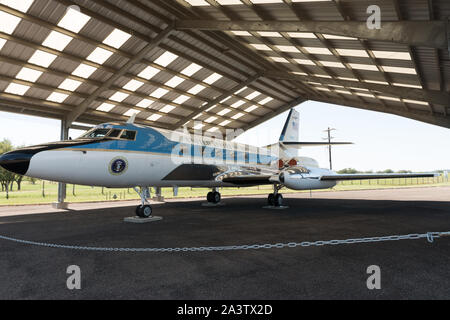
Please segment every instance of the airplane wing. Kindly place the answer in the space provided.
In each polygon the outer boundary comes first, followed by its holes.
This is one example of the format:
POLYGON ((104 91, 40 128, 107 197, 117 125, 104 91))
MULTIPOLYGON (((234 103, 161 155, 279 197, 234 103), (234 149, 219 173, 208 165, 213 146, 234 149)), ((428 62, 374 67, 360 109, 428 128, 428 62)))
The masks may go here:
POLYGON ((382 179, 405 178, 417 178, 434 177, 439 175, 435 173, 389 173, 387 174, 347 174, 325 175, 320 177, 320 180, 325 181, 329 181, 352 180, 357 180, 378 179, 382 179))

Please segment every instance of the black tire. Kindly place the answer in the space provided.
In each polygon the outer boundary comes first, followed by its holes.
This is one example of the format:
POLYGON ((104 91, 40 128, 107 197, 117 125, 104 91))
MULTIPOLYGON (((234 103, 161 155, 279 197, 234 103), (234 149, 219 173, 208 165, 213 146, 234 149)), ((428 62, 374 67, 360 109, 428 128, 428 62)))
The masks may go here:
POLYGON ((212 197, 213 203, 217 203, 216 204, 220 202, 221 198, 221 194, 218 192, 213 192, 212 197))
POLYGON ((136 211, 136 215, 141 218, 147 218, 152 216, 152 209, 150 205, 144 205, 143 207, 141 206, 137 206, 136 211))
POLYGON ((209 202, 213 202, 213 192, 208 192, 207 197, 207 201, 209 202))
POLYGON ((268 203, 270 206, 274 206, 274 194, 272 193, 268 195, 268 203))
POLYGON ((143 205, 145 206, 141 208, 141 217, 146 218, 148 218, 152 216, 152 209, 150 205, 143 205))
POLYGON ((282 206, 283 204, 283 196, 280 194, 278 194, 274 196, 274 205, 278 207, 282 206))

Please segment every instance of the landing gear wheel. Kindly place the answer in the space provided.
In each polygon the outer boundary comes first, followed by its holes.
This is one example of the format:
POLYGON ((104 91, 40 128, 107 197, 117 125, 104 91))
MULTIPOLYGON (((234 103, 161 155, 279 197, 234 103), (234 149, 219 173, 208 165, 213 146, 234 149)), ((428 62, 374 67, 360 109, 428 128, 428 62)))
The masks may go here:
POLYGON ((278 194, 274 196, 274 206, 278 207, 282 206, 283 202, 283 196, 280 194, 278 194))
POLYGON ((221 196, 219 192, 213 192, 212 195, 212 202, 217 204, 218 203, 220 202, 221 198, 221 196))
POLYGON ((275 195, 272 193, 268 195, 268 202, 269 206, 273 206, 275 205, 274 202, 275 195))
POLYGON ((152 209, 150 205, 145 205, 143 206, 138 206, 136 209, 136 215, 142 218, 148 218, 152 216, 152 209))
POLYGON ((213 202, 213 192, 208 192, 207 197, 207 201, 209 202, 213 202))

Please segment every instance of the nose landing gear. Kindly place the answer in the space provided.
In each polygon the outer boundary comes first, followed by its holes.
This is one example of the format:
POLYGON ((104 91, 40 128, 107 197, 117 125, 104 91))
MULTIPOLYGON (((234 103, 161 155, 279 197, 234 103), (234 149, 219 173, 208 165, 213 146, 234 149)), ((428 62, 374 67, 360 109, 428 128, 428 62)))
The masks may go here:
POLYGON ((283 196, 277 192, 283 187, 279 185, 274 185, 274 193, 269 194, 268 197, 268 204, 270 207, 274 207, 279 208, 283 207, 283 196))
POLYGON ((221 195, 220 193, 216 191, 211 191, 213 192, 208 192, 207 196, 207 200, 209 203, 213 203, 215 204, 219 203, 221 199, 221 195))
POLYGON ((138 217, 145 218, 150 218, 152 215, 152 209, 146 197, 150 197, 150 193, 148 188, 142 188, 141 186, 140 190, 136 187, 132 188, 137 192, 141 199, 142 203, 142 204, 136 207, 136 214, 138 217))

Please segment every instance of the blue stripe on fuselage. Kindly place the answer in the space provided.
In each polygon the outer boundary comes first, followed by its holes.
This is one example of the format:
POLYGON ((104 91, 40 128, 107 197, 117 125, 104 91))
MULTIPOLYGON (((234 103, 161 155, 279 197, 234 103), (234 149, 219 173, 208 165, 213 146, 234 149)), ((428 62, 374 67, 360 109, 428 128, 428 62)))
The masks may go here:
MULTIPOLYGON (((195 145, 169 140, 162 134, 153 128, 136 126, 131 124, 121 125, 103 124, 96 127, 99 128, 111 128, 132 130, 137 132, 135 141, 123 140, 105 140, 80 146, 68 147, 65 149, 80 149, 93 150, 98 149, 120 151, 126 151, 147 152, 168 155, 172 154, 174 149, 181 150, 183 144, 190 153, 186 155, 201 156, 202 152, 204 158, 216 159, 216 151, 220 150, 211 146, 195 145)), ((224 160, 231 160, 243 162, 247 153, 247 163, 267 164, 276 159, 278 159, 269 155, 261 155, 235 150, 222 149, 222 156, 224 160), (228 157, 231 151, 235 151, 233 158, 228 157)))

